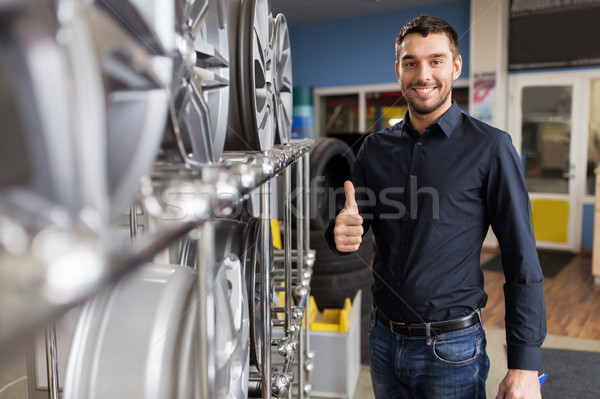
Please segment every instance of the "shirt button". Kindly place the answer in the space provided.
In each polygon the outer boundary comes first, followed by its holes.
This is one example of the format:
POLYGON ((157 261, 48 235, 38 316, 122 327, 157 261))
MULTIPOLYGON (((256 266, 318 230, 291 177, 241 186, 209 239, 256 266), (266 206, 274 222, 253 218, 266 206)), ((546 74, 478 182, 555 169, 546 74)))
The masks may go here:
POLYGON ((416 144, 419 146, 422 146, 423 143, 420 141, 419 140, 416 144))

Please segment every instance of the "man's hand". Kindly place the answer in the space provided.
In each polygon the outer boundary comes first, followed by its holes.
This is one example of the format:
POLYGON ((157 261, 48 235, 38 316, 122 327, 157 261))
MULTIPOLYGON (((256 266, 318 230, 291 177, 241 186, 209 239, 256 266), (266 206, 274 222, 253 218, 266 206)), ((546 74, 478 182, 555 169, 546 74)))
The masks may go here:
POLYGON ((541 399, 541 390, 537 371, 527 370, 509 369, 505 377, 500 384, 498 393, 496 397, 498 399, 541 399))
POLYGON ((346 200, 344 209, 340 212, 336 218, 334 232, 334 238, 337 250, 341 252, 350 252, 358 250, 362 240, 362 235, 364 231, 362 225, 363 219, 359 214, 358 206, 355 200, 355 192, 354 187, 351 181, 346 181, 344 184, 345 196, 346 200))

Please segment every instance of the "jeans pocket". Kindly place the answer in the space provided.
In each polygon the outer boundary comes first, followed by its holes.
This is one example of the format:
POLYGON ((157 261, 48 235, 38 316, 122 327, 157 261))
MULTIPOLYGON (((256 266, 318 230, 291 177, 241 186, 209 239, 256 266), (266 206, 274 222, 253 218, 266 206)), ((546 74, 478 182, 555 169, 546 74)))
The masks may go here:
POLYGON ((372 331, 376 324, 375 310, 371 310, 370 315, 370 317, 368 327, 368 337, 372 337, 371 336, 372 331))
POLYGON ((479 329, 465 333, 452 336, 436 338, 432 341, 431 349, 435 358, 444 363, 450 365, 463 365, 473 363, 482 352, 481 346, 484 335, 479 329))

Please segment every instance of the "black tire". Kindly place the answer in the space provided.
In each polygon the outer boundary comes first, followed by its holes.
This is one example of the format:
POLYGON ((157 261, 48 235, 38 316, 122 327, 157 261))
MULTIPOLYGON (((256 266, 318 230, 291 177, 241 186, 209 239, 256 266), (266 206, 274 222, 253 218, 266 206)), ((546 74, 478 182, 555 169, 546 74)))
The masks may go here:
POLYGON ((312 230, 310 236, 310 243, 311 249, 314 249, 316 253, 315 263, 313 267, 313 271, 315 275, 323 275, 345 273, 365 268, 371 267, 374 248, 374 238, 371 229, 363 237, 363 241, 356 252, 345 255, 339 255, 331 250, 321 231, 312 230))
POLYGON ((330 219, 334 217, 336 209, 336 202, 339 197, 344 195, 343 188, 343 183, 351 178, 355 156, 352 150, 346 143, 339 139, 322 137, 317 139, 310 151, 310 166, 311 230, 324 230, 327 226, 330 219), (335 194, 335 198, 330 198, 330 190, 335 194))
POLYGON ((325 275, 313 275, 311 281, 311 294, 314 298, 318 308, 321 310, 325 308, 342 308, 346 297, 347 298, 353 299, 358 290, 362 288, 361 314, 370 308, 372 301, 371 285, 373 284, 373 277, 371 268, 365 268, 346 273, 325 275))

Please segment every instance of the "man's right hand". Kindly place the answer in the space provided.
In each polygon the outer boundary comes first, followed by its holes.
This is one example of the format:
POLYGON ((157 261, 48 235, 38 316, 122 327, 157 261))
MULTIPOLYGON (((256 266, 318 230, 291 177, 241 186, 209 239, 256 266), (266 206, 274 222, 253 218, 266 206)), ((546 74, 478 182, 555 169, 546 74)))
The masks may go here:
POLYGON ((334 230, 334 238, 337 250, 341 252, 352 252, 357 250, 362 242, 363 228, 363 219, 359 214, 358 207, 355 198, 355 192, 354 187, 351 181, 346 181, 344 184, 345 196, 346 200, 344 209, 337 215, 334 230))

